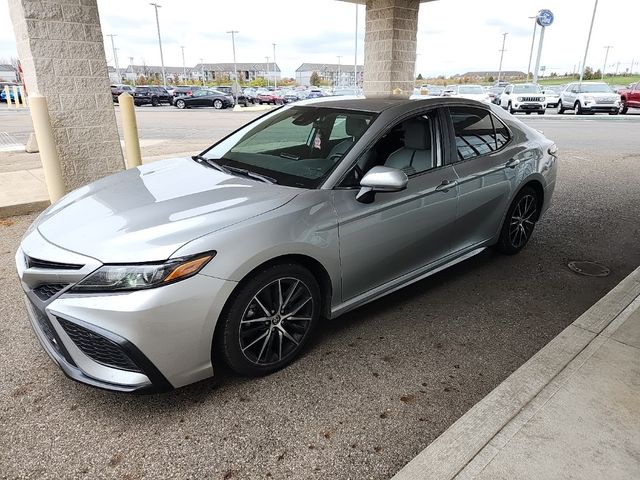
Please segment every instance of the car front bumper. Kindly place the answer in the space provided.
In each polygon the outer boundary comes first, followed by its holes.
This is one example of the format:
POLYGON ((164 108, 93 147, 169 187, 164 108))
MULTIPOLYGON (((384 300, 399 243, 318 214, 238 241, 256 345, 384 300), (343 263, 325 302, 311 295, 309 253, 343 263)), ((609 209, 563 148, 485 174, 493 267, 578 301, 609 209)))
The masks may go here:
POLYGON ((513 110, 519 112, 530 112, 545 111, 545 104, 539 103, 535 103, 513 103, 513 110))
POLYGON ((619 104, 603 103, 586 103, 582 106, 582 110, 586 112, 601 112, 605 113, 612 112, 616 112, 620 110, 619 104))
POLYGON ((96 268, 95 260, 65 251, 60 257, 54 254, 60 248, 47 243, 35 230, 26 237, 16 255, 16 265, 26 297, 27 310, 34 332, 46 352, 69 378, 104 389, 128 392, 140 391, 144 392, 165 391, 192 383, 213 375, 211 352, 213 335, 218 318, 224 305, 237 283, 199 274, 186 280, 162 287, 139 291, 103 294, 69 294, 69 290, 78 280, 68 272, 30 267, 24 255, 68 264, 71 255, 74 264, 86 263, 76 277, 84 276, 96 268))

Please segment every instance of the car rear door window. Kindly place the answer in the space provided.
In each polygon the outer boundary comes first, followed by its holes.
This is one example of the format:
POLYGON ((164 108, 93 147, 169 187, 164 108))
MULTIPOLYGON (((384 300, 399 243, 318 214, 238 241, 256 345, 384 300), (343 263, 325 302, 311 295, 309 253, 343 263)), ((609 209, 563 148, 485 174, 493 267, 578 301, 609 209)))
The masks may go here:
POLYGON ((503 147, 510 139, 509 130, 501 121, 487 110, 471 107, 451 107, 449 110, 454 130, 457 161, 462 161, 491 153, 503 147))

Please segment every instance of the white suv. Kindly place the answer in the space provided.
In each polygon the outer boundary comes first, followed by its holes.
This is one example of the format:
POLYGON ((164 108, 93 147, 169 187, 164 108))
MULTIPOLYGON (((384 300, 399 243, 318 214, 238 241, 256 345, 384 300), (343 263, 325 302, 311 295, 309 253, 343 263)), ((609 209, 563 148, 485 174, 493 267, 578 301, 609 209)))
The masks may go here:
POLYGON ((617 94, 604 82, 580 82, 568 84, 560 95, 557 113, 560 114, 567 110, 573 110, 575 114, 579 115, 585 113, 605 112, 611 115, 617 115, 620 108, 621 97, 617 94))
POLYGON ((532 112, 536 112, 541 115, 545 113, 546 105, 546 97, 540 90, 539 85, 528 83, 530 84, 513 84, 507 85, 500 97, 500 106, 513 114, 517 112, 524 112, 528 114, 532 112))

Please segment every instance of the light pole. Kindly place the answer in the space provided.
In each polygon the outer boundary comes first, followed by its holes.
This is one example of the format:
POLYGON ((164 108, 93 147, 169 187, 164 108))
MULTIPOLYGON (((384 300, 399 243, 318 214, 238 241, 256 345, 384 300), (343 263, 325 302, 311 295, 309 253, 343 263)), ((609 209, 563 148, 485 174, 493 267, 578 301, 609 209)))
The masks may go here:
POLYGON ((357 90, 358 87, 357 74, 357 68, 358 46, 358 4, 359 3, 355 2, 355 36, 354 59, 354 86, 357 90))
POLYGON ((158 8, 161 8, 161 5, 154 3, 150 3, 150 5, 154 6, 156 19, 158 37, 160 53, 161 65, 163 81, 163 84, 166 88, 166 79, 162 47, 160 29, 159 25, 158 8))
POLYGON ((589 31, 583 59, 579 82, 582 83, 585 67, 586 69, 586 62, 590 41, 593 27, 597 9, 598 1, 599 0, 595 0, 593 12, 589 31))
POLYGON ((183 71, 183 81, 186 81, 186 68, 184 52, 185 47, 183 46, 181 46, 182 55, 183 71))
POLYGON ((269 77, 270 75, 269 56, 265 56, 266 62, 267 72, 267 88, 270 84, 269 77))
POLYGON ((498 77, 497 82, 499 83, 500 81, 502 68, 503 58, 504 53, 505 49, 506 35, 507 37, 508 33, 504 33, 502 34, 503 36, 502 49, 500 50, 501 54, 500 59, 498 77))
POLYGON ((340 55, 337 56, 338 60, 338 69, 337 78, 337 82, 335 82, 334 86, 339 86, 340 84, 341 66, 341 60, 342 56, 340 55))
POLYGON ((237 104, 237 90, 239 87, 237 79, 236 53, 235 52, 235 34, 240 32, 233 30, 225 32, 231 34, 232 38, 233 63, 234 67, 234 87, 232 88, 232 92, 234 96, 234 100, 237 104))
POLYGON ((604 80, 605 73, 609 51, 614 46, 608 45, 604 47, 606 50, 605 58, 603 68, 601 74, 601 79, 604 80))
POLYGON ((532 40, 531 45, 529 60, 528 64, 526 80, 528 83, 531 70, 532 55, 533 55, 535 41, 537 26, 537 16, 533 16, 531 17, 527 17, 530 19, 534 19, 534 27, 532 40))
POLYGON ((276 61, 276 43, 273 43, 273 53, 274 73, 274 89, 277 89, 277 81, 276 66, 277 68, 276 61))
POLYGON ((114 42, 114 37, 118 35, 112 34, 108 34, 105 36, 109 36, 111 39, 113 53, 114 59, 115 68, 120 82, 122 81, 122 78, 120 72, 116 50, 114 42))

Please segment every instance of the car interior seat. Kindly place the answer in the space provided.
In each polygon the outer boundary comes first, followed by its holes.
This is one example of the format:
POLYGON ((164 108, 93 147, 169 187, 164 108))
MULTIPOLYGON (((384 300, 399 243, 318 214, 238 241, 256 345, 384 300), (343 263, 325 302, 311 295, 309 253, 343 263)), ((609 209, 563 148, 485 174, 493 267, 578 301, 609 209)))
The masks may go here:
POLYGON ((402 170, 408 175, 428 170, 432 168, 433 164, 431 148, 430 126, 427 120, 412 119, 404 123, 404 146, 389 155, 384 165, 388 167, 397 168, 402 170))

